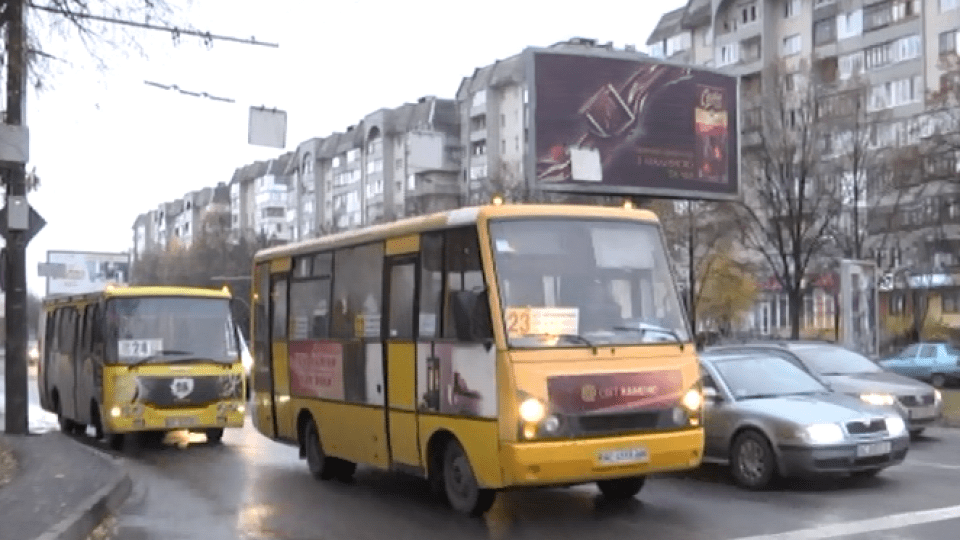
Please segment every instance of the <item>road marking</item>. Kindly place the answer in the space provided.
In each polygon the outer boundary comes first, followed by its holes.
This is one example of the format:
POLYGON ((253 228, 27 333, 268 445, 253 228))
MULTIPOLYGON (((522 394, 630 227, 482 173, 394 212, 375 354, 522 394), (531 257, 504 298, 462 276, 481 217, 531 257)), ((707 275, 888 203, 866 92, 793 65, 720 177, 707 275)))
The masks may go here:
POLYGON ((867 533, 900 528, 921 524, 960 518, 960 506, 953 506, 936 509, 904 513, 876 518, 822 526, 815 528, 803 529, 774 534, 742 537, 735 540, 812 540, 867 533))
POLYGON ((921 461, 913 460, 908 460, 903 463, 903 465, 907 465, 924 466, 944 469, 953 470, 960 470, 960 465, 954 465, 938 463, 921 461))

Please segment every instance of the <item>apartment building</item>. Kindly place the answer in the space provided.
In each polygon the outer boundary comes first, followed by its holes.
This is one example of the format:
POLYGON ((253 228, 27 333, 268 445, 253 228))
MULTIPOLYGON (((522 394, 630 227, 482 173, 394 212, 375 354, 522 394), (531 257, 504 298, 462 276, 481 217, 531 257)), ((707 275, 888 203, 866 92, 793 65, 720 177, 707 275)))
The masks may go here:
POLYGON ((395 108, 376 110, 342 132, 302 142, 294 153, 287 171, 292 178, 290 200, 295 209, 289 217, 299 239, 454 207, 459 204, 460 149, 458 119, 455 101, 427 96, 395 108))
POLYGON ((230 237, 232 241, 238 241, 243 238, 249 241, 259 238, 272 241, 291 241, 293 236, 288 215, 289 199, 288 192, 293 181, 287 171, 294 152, 288 152, 276 158, 245 165, 236 169, 228 185, 230 222, 230 237))
MULTIPOLYGON (((917 182, 926 183, 945 177, 958 177, 956 149, 931 153, 923 143, 945 124, 931 112, 933 97, 956 81, 960 0, 691 0, 682 8, 664 14, 648 40, 648 52, 657 58, 705 65, 741 77, 741 112, 744 152, 757 142, 752 132, 760 123, 755 99, 780 83, 789 89, 801 86, 809 77, 823 88, 825 113, 839 118, 854 109, 870 120, 867 150, 886 157, 896 149, 916 144, 920 150, 917 182), (851 105, 853 100, 864 105, 862 109, 851 105)), ((879 188, 890 183, 891 162, 879 158, 866 174, 864 197, 858 197, 867 235, 866 250, 885 271, 924 267, 934 260, 954 265, 960 230, 943 226, 943 220, 956 220, 960 201, 947 181, 890 194, 879 188)), ((847 128, 838 127, 823 140, 823 159, 839 162, 855 138, 847 128)), ((761 321, 784 321, 785 300, 773 289, 764 305, 759 307, 755 322, 766 332, 778 325, 761 321)), ((807 316, 817 318, 815 301, 807 316)))

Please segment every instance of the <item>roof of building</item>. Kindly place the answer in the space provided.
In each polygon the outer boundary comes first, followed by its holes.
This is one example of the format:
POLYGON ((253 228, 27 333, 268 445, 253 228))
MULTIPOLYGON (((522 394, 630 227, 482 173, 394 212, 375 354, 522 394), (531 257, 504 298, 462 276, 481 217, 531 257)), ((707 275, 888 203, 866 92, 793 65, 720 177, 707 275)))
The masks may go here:
POLYGON ((691 29, 710 24, 711 20, 711 0, 689 0, 684 10, 681 25, 683 29, 691 29))
POLYGON ((688 7, 684 6, 668 12, 661 16, 660 20, 645 44, 649 45, 667 39, 683 31, 682 23, 688 7))

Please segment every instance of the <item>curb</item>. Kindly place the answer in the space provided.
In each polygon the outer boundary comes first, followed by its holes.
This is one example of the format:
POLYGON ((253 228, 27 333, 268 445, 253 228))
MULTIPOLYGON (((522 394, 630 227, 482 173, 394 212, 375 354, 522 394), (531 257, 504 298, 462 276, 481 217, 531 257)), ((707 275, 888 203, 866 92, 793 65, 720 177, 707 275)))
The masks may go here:
POLYGON ((38 540, 84 540, 111 513, 117 510, 130 494, 132 490, 132 481, 126 471, 120 470, 115 479, 79 504, 76 510, 35 539, 38 540))

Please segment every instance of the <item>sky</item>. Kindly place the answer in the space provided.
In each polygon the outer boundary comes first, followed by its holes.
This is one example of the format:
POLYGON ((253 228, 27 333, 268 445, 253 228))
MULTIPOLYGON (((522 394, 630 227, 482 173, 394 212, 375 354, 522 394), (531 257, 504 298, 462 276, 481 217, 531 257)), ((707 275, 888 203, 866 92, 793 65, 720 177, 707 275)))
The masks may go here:
POLYGON ((436 0, 383 0, 324 2, 296 0, 195 0, 181 11, 181 18, 195 28, 215 34, 278 44, 277 48, 215 40, 210 47, 196 37, 183 35, 176 44, 169 33, 145 30, 133 33, 145 54, 98 48, 108 68, 98 71, 78 40, 42 34, 44 50, 57 55, 46 89, 28 93, 26 119, 30 135, 29 169, 35 168, 42 185, 27 198, 47 224, 27 247, 28 289, 42 296, 46 282, 36 273, 48 250, 120 252, 132 249, 132 227, 137 216, 192 191, 229 182, 235 170, 245 164, 277 157, 305 140, 343 130, 379 108, 392 108, 428 95, 452 99, 462 79, 479 67, 516 54, 529 45, 543 47, 578 36, 646 50, 645 44, 661 15, 686 3, 682 0, 608 0, 543 2, 491 0, 470 4, 453 4, 436 0), (249 145, 247 139, 249 107, 277 108, 287 113, 286 149, 249 145), (233 103, 189 96, 148 85, 146 81, 232 99, 233 103))

